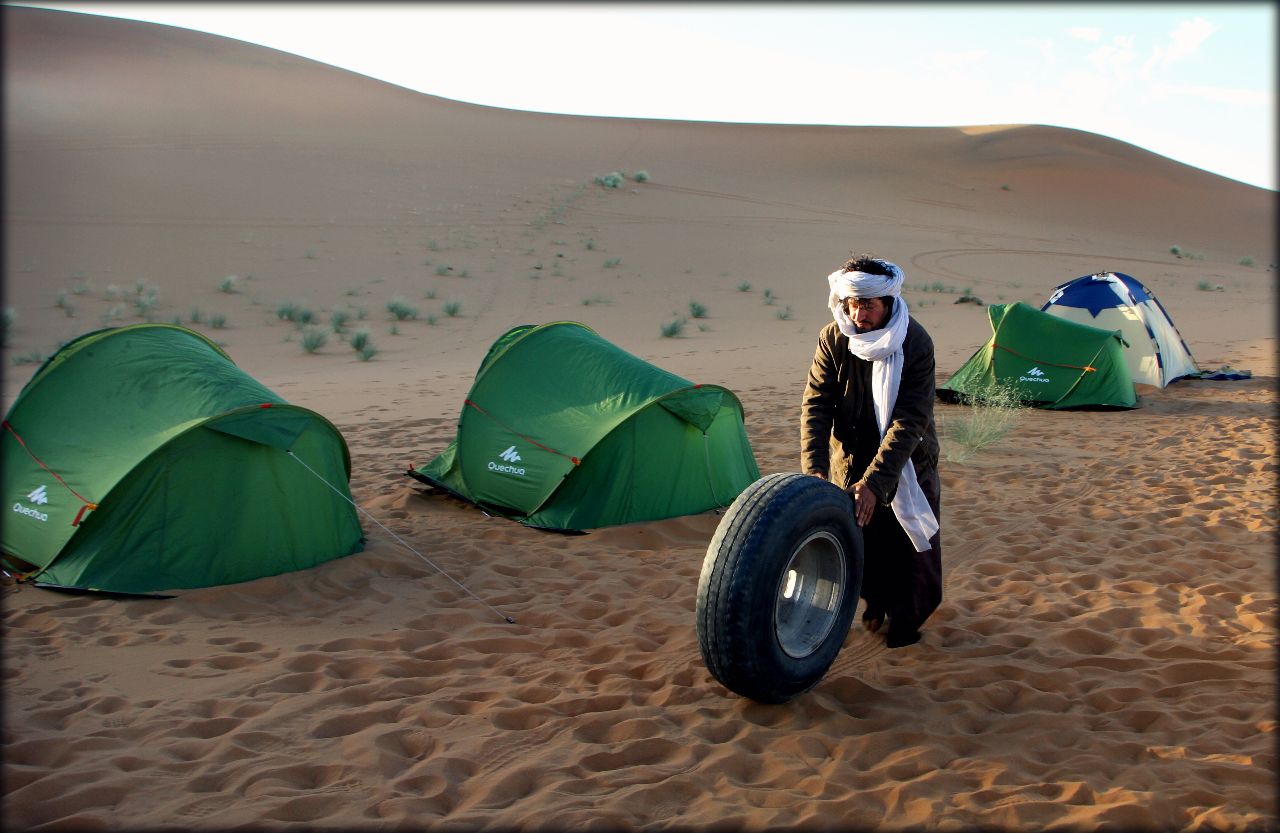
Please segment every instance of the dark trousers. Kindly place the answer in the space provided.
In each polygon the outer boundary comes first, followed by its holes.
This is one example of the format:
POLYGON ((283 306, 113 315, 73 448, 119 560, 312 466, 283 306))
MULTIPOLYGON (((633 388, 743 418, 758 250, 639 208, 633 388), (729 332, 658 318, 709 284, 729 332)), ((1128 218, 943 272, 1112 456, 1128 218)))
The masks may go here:
MULTIPOLYGON (((917 552, 889 506, 877 505, 871 521, 863 528, 864 552, 864 571, 861 595, 867 604, 865 617, 887 615, 889 623, 888 641, 909 641, 942 601, 942 580, 940 530, 930 539, 931 549, 925 552, 917 552)), ((941 522, 940 505, 940 479, 936 466, 917 473, 919 484, 936 518, 941 522)))

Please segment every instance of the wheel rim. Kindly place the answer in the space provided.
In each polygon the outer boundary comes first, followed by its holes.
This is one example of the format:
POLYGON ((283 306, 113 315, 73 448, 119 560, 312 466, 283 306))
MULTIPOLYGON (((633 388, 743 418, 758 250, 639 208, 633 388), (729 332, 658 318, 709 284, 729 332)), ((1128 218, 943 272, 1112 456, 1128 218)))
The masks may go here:
POLYGON ((775 602, 773 622, 776 639, 785 654, 797 659, 809 656, 822 645, 830 633, 838 616, 845 585, 846 562, 844 549, 834 535, 826 531, 816 531, 805 538, 793 552, 779 579, 775 602))

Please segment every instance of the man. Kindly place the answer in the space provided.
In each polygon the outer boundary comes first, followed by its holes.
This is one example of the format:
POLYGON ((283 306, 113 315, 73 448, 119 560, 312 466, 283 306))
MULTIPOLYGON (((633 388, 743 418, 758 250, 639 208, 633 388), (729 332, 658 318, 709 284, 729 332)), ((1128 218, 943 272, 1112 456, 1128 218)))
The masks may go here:
POLYGON ((919 628, 941 602, 940 483, 937 468, 939 446, 934 419, 935 366, 933 341, 923 327, 911 317, 901 291, 905 275, 897 265, 870 255, 858 255, 829 276, 829 306, 835 320, 822 329, 803 398, 801 426, 801 463, 803 472, 829 480, 851 493, 856 520, 864 534, 863 624, 871 633, 885 631, 887 645, 893 649, 919 641, 919 628))

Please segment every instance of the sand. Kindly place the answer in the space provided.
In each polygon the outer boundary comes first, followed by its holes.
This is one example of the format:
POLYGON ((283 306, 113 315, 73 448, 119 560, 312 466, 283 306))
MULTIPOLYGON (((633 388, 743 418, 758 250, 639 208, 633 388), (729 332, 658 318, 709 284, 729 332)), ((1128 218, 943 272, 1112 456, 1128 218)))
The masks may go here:
MULTIPOLYGON (((880 128, 793 127, 562 117, 476 107, 418 94, 273 51, 166 27, 5 7, 5 305, 15 313, 3 354, 5 408, 59 342, 108 324, 179 320, 221 342, 236 363, 287 399, 331 418, 351 447, 353 492, 369 539, 364 552, 308 570, 156 600, 74 596, 26 585, 3 586, 4 829, 387 829, 827 828, 1269 830, 1276 826, 1276 386, 1274 196, 1099 136, 1046 127, 880 128), (1022 413, 1004 439, 961 460, 949 439, 942 464, 945 597, 917 645, 895 651, 856 628, 820 685, 781 707, 751 703, 717 685, 701 662, 693 622, 697 579, 718 512, 559 536, 491 517, 403 476, 448 444, 473 373, 492 340, 514 324, 579 319, 629 351, 695 381, 722 384, 739 394, 761 472, 798 469, 798 402, 824 310, 825 276, 850 253, 870 249, 904 265, 912 311, 935 338, 940 382, 988 338, 985 309, 955 299, 1042 304, 1054 284, 1103 269, 1130 273, 1157 292, 1202 367, 1250 368, 1252 380, 1143 387, 1137 411, 1022 413), (343 310, 379 349, 366 363, 338 337, 306 354, 299 328, 276 314, 285 301, 309 308, 320 325, 343 310), (398 297, 419 315, 397 323, 385 306, 398 297), (592 182, 613 169, 630 175, 618 190, 592 182), (660 326, 686 316, 681 337, 663 338, 660 326)), ((943 430, 967 411, 938 403, 943 430)))

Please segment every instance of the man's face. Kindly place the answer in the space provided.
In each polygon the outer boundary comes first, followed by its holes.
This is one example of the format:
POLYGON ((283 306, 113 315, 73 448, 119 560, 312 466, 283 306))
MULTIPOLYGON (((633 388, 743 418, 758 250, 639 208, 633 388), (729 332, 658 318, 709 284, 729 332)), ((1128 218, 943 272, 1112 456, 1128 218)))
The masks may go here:
POLYGON ((885 325, 888 317, 888 307, 882 299, 878 298, 861 299, 847 298, 844 300, 846 311, 858 331, 865 332, 880 329, 885 325))

